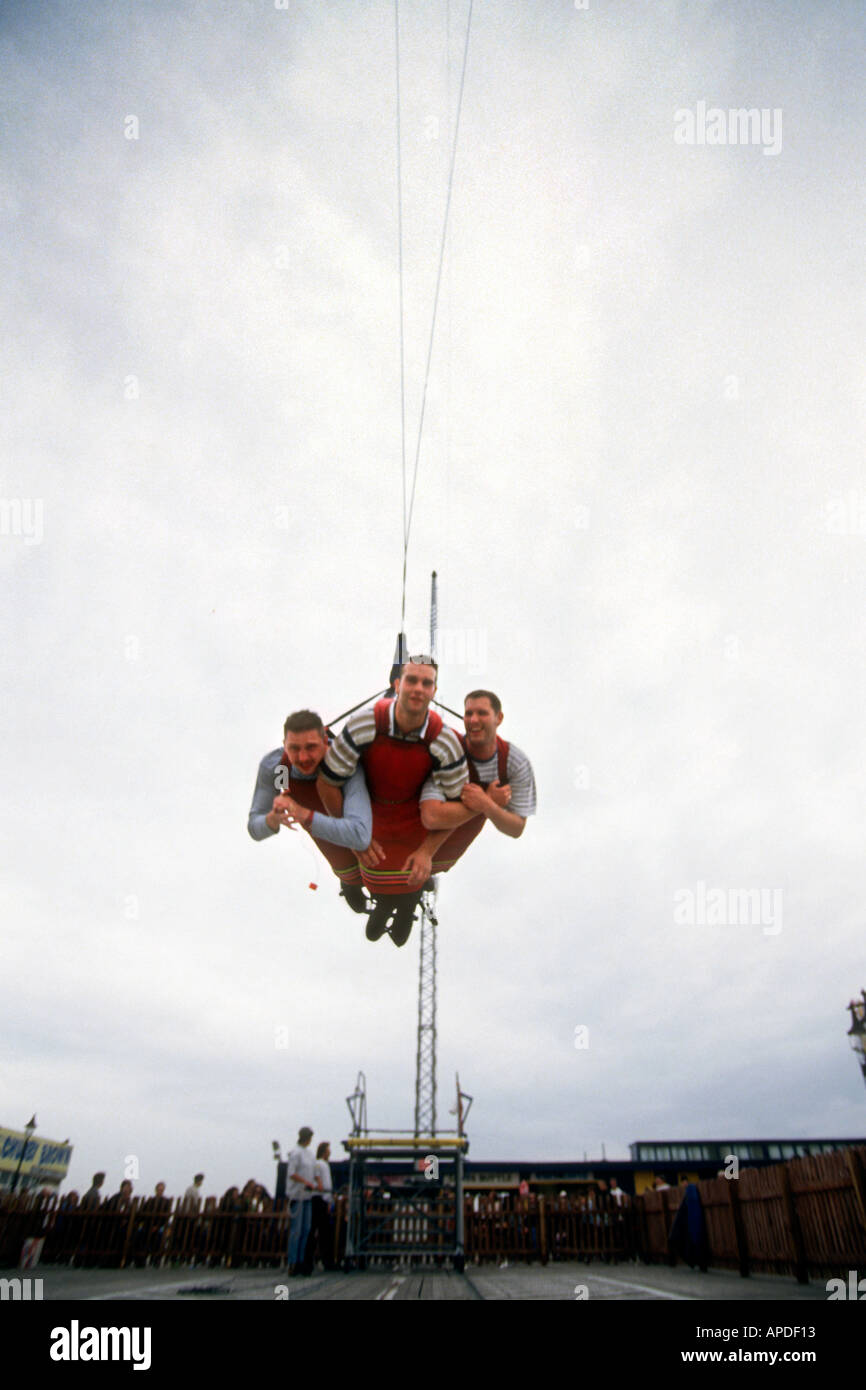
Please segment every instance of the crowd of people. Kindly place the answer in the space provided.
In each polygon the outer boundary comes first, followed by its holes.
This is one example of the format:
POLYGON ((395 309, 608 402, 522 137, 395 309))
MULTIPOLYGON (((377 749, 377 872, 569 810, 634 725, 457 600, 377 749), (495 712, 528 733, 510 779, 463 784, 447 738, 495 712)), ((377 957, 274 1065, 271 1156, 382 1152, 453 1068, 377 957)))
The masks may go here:
MULTIPOLYGON (((204 1173, 198 1172, 177 1202, 165 1194, 165 1183, 159 1181, 151 1194, 136 1200, 131 1179, 124 1179, 113 1196, 105 1194, 106 1174, 99 1172, 83 1195, 74 1190, 61 1196, 50 1222, 58 1235, 65 1230, 75 1230, 73 1259, 84 1264, 113 1253, 126 1241, 132 1261, 142 1263, 164 1251, 163 1237, 171 1233, 172 1254, 179 1248, 192 1259, 206 1258, 215 1237, 218 1247, 228 1239, 227 1251, 234 1247, 235 1218, 285 1210, 253 1176, 242 1187, 230 1186, 220 1198, 203 1196, 204 1173), (117 1224, 117 1217, 128 1211, 133 1225, 117 1224), (177 1239, 180 1227, 185 1233, 178 1248, 177 1239)), ((314 1157, 309 1145, 314 1131, 304 1126, 286 1163, 286 1196, 289 1219, 288 1248, 282 1247, 291 1275, 310 1275, 318 1263, 325 1269, 334 1269, 334 1186, 329 1163, 331 1144, 319 1144, 314 1157)), ((16 1201, 13 1193, 0 1203, 16 1201)), ((48 1190, 38 1196, 51 1198, 48 1190)), ((35 1212, 45 1210, 41 1201, 35 1212)))
MULTIPOLYGON (((236 1186, 230 1187, 220 1199, 213 1197, 204 1198, 202 1188, 205 1178, 205 1174, 197 1174, 181 1198, 177 1211, 177 1215, 195 1215, 202 1211, 215 1211, 233 1213, 265 1212, 273 1210, 273 1200, 263 1185, 250 1178, 241 1190, 236 1186)), ((106 1175, 103 1171, 93 1176, 91 1187, 81 1196, 75 1189, 63 1195, 58 1204, 58 1210, 121 1212, 130 1210, 134 1194, 133 1182, 127 1179, 122 1181, 117 1192, 109 1197, 103 1191, 106 1175)), ((153 1194, 141 1200, 138 1207, 139 1214, 158 1213, 171 1213, 174 1200, 166 1195, 166 1183, 160 1180, 155 1186, 153 1194)))

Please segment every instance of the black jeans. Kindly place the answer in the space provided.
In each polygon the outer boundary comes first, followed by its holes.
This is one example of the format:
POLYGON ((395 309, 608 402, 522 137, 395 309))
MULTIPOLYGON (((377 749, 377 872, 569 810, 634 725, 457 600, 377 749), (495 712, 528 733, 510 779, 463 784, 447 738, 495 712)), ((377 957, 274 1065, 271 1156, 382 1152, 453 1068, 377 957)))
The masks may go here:
POLYGON ((333 1269, 333 1230, 328 1201, 321 1197, 314 1195, 311 1200, 311 1225, 303 1263, 303 1269, 312 1272, 316 1255, 321 1260, 326 1269, 333 1269))

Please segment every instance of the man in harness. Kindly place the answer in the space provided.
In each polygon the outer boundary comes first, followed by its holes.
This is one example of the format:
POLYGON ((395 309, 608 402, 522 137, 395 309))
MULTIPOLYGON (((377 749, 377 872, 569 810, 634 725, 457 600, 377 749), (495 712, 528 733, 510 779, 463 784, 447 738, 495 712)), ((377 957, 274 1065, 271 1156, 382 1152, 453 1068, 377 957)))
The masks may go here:
POLYGON ((436 689, 437 664, 430 655, 409 656, 403 666, 394 700, 385 698, 349 718, 320 766, 319 789, 326 806, 329 797, 362 763, 372 805, 373 828, 370 850, 360 855, 362 880, 376 900, 366 928, 367 938, 376 941, 389 930, 395 944, 402 947, 408 939, 421 894, 432 870, 435 853, 451 832, 452 826, 427 834, 419 810, 419 794, 428 777, 446 803, 458 802, 467 779, 466 758, 456 731, 444 726, 440 715, 429 708, 436 689))
POLYGON ((282 826, 294 828, 299 825, 309 834, 341 883, 341 894, 355 912, 365 913, 368 908, 356 855, 367 849, 370 843, 372 824, 370 801, 362 772, 358 770, 345 782, 342 797, 337 793, 331 818, 317 791, 317 774, 328 748, 327 737, 320 717, 308 709, 290 715, 285 722, 283 747, 274 750, 261 760, 248 821, 248 831, 253 839, 262 840, 277 834, 282 826))
POLYGON ((423 825, 431 830, 454 829, 435 856, 432 872, 445 872, 458 860, 483 828, 488 819, 504 834, 516 839, 522 835, 526 819, 536 811, 536 790, 532 766, 522 750, 500 738, 497 731, 503 720, 501 701, 492 691, 476 690, 465 696, 464 721, 467 733, 458 736, 466 753, 469 780, 463 789, 460 804, 445 802, 432 779, 428 779, 421 791, 420 812, 423 825))

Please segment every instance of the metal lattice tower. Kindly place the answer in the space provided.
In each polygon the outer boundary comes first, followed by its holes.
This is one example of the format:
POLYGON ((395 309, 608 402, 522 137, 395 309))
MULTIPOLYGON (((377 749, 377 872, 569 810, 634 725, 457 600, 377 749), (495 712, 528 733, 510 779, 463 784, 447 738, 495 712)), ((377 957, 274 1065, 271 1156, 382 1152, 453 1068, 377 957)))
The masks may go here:
POLYGON ((857 1055, 864 1081, 866 1081, 866 990, 862 990, 861 999, 857 1001, 853 1001, 847 1006, 851 1014, 851 1027, 848 1031, 851 1046, 857 1055))
POLYGON ((436 896, 435 891, 423 893, 421 904, 420 949, 414 1131, 416 1135, 436 1135, 436 1101, 437 1091, 436 1070, 437 1052, 436 999, 437 983, 436 896))
MULTIPOLYGON (((430 891, 424 891, 421 900, 420 949, 414 1131, 416 1135, 436 1135, 437 1051, 436 1004, 437 988, 436 887, 430 891)), ((430 654, 435 658, 438 626, 437 578, 434 570, 431 580, 430 627, 430 654)))

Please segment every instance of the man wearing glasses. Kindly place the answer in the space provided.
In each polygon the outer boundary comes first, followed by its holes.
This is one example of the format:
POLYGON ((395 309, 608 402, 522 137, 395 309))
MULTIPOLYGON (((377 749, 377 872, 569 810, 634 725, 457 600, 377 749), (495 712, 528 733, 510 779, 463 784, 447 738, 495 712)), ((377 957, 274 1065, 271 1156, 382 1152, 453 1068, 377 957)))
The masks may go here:
POLYGON ((371 847, 359 856, 363 881, 376 900, 365 931, 369 940, 376 941, 389 930, 395 945, 402 946, 408 940, 423 887, 430 876, 435 852, 448 837, 452 827, 426 833, 419 810, 419 795, 429 777, 446 802, 459 801, 467 776, 466 758, 457 733, 444 725, 439 714, 429 708, 436 690, 438 667, 431 655, 410 656, 403 665, 394 700, 384 699, 350 717, 321 764, 318 784, 323 803, 330 808, 329 799, 362 764, 372 805, 373 822, 371 847))

